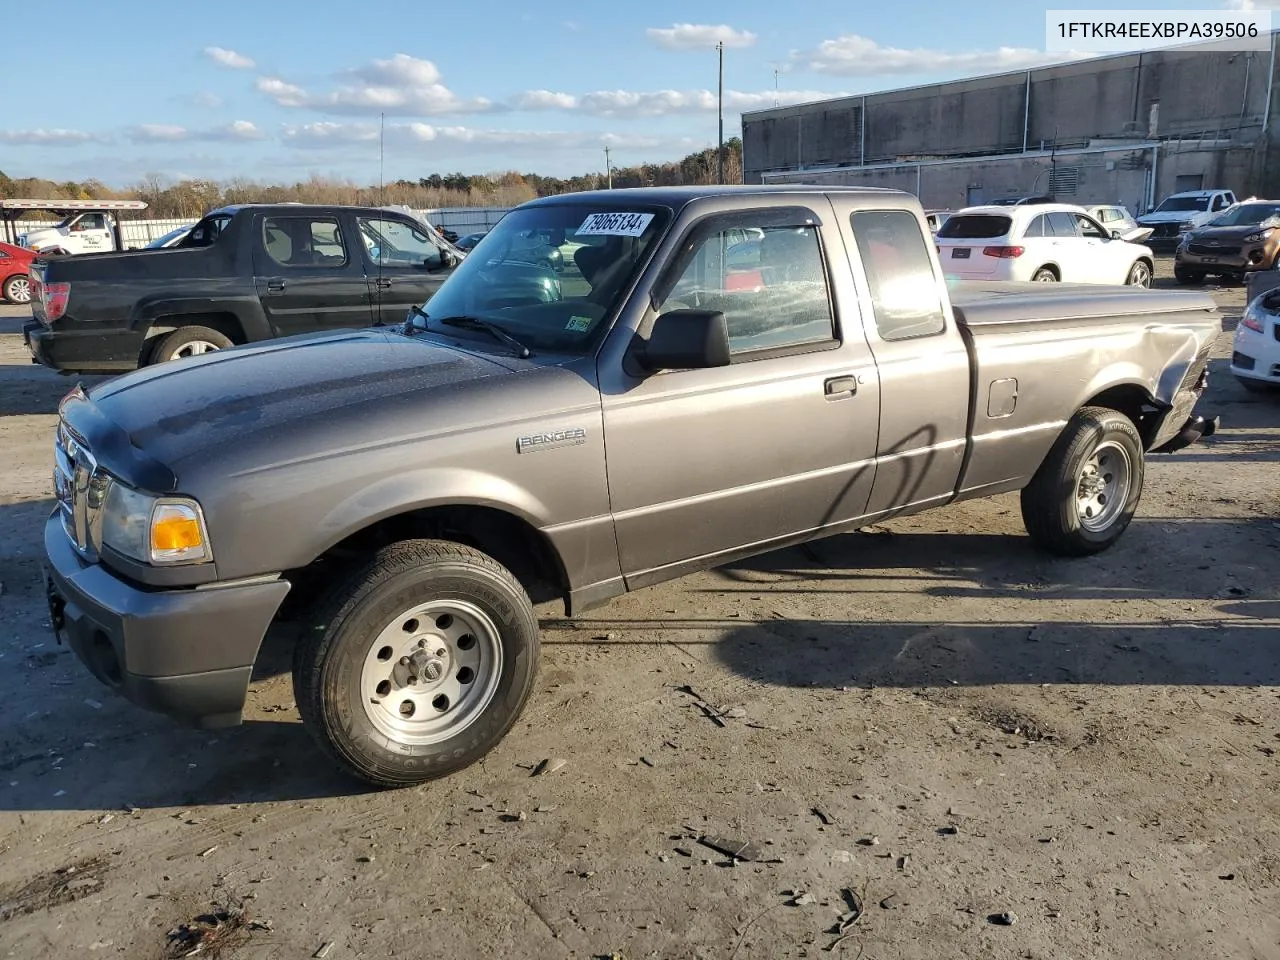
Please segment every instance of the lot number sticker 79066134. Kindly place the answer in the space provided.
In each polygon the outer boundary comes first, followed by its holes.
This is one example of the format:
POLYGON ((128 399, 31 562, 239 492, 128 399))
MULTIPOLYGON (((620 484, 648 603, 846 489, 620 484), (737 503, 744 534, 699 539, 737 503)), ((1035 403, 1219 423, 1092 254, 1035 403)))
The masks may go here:
POLYGON ((640 237, 655 215, 648 213, 620 213, 599 213, 588 216, 577 230, 577 235, 640 237))

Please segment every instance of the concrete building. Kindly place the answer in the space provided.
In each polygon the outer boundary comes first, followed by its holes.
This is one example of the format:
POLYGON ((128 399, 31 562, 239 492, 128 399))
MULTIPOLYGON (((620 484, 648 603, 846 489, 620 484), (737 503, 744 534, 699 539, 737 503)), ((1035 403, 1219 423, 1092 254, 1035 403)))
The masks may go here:
POLYGON ((1144 53, 1107 56, 1028 70, 745 113, 742 117, 745 182, 793 182, 894 187, 916 193, 927 208, 954 209, 1006 196, 1051 193, 1064 202, 1121 202, 1138 215, 1175 191, 1224 187, 1244 196, 1280 197, 1280 100, 1276 96, 1276 55, 1280 31, 1271 34, 1270 51, 1229 52, 1192 46, 1144 53))

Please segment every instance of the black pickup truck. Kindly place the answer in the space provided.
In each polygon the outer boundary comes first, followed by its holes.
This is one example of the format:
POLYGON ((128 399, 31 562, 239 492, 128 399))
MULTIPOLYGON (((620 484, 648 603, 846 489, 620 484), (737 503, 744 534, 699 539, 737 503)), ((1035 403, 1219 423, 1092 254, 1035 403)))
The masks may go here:
POLYGON ((403 322, 409 309, 426 302, 465 255, 422 221, 399 209, 284 204, 228 206, 208 213, 175 248, 41 259, 31 266, 33 320, 23 330, 33 360, 65 373, 115 373, 250 342, 303 333, 403 322))

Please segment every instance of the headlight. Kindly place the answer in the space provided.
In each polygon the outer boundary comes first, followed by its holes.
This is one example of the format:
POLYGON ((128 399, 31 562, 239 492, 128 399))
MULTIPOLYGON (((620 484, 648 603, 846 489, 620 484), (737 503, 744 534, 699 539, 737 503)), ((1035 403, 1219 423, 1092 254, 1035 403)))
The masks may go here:
POLYGON ((1254 331, 1258 333, 1263 333, 1265 329, 1263 313, 1258 301, 1262 298, 1260 297, 1247 307, 1240 321, 1240 326, 1254 331))
POLYGON ((202 513, 198 504, 192 499, 176 497, 155 497, 136 491, 117 480, 112 482, 108 490, 102 516, 102 542, 120 553, 140 562, 156 565, 208 562, 212 557, 202 513))
POLYGON ((1248 235, 1242 239, 1244 243, 1253 243, 1265 240, 1273 231, 1270 229, 1266 229, 1248 235))

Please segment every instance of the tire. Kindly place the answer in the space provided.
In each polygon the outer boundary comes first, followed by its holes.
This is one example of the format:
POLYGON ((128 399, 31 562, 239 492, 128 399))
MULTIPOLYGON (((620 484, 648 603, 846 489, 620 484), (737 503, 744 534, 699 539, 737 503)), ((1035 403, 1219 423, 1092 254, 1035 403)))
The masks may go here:
POLYGON ((1145 260, 1136 260, 1131 268, 1125 280, 1126 285, 1137 286, 1145 288, 1151 288, 1153 276, 1152 267, 1145 260))
POLYGON ((1201 284, 1204 280, 1204 275, 1199 272, 1175 267, 1174 274, 1176 282, 1183 285, 1201 284))
POLYGON ((161 338, 149 352, 148 364, 158 364, 231 347, 233 343, 230 339, 220 332, 204 326, 185 326, 161 338))
POLYGON ((1140 500, 1144 475, 1143 442, 1130 418, 1109 408, 1084 407, 1073 416, 1028 485, 1021 492, 1021 513, 1028 533, 1038 546, 1059 556, 1078 557, 1101 552, 1115 543, 1127 528, 1140 500))
POLYGON ((29 276, 23 274, 8 277, 4 284, 3 291, 3 298, 12 304, 27 304, 31 302, 31 293, 29 276))
POLYGON ((502 739, 520 715, 534 685, 540 654, 538 623, 526 591, 508 570, 480 551, 444 540, 411 540, 385 547, 310 617, 310 626, 295 650, 293 682, 299 713, 323 750, 343 771, 378 787, 395 787, 420 783, 453 773, 479 760, 502 739))
POLYGON ((1058 282, 1059 278, 1055 272, 1051 267, 1044 266, 1036 270, 1031 277, 1031 282, 1058 282))

